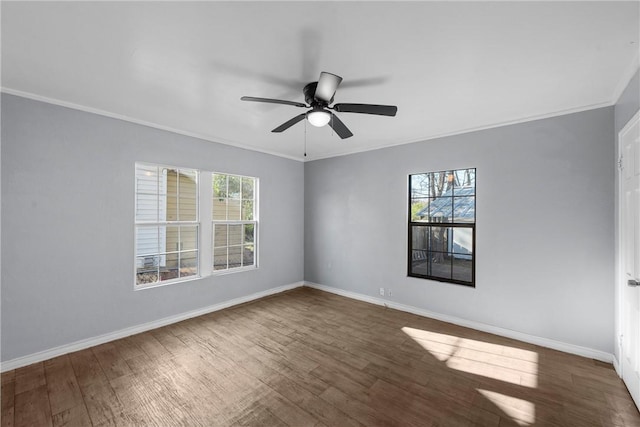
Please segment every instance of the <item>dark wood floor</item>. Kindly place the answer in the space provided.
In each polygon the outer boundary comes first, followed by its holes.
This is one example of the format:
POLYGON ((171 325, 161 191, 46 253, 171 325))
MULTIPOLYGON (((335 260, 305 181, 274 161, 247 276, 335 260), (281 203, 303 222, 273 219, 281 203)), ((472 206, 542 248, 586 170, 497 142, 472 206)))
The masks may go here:
POLYGON ((298 289, 32 365, 2 374, 2 426, 175 426, 246 426, 368 426, 387 425, 418 426, 640 426, 640 415, 611 365, 310 289, 298 289))

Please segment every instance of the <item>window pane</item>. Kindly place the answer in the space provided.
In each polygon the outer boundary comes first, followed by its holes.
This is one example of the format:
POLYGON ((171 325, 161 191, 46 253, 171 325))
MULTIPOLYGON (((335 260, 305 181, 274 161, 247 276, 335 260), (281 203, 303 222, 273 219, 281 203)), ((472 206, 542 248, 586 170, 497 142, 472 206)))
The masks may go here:
POLYGON ((451 279, 451 257, 448 253, 444 252, 431 252, 427 254, 428 262, 428 267, 429 271, 428 275, 440 278, 451 279))
POLYGON ((227 250, 226 246, 221 248, 215 248, 214 251, 214 270, 222 270, 227 269, 227 250))
POLYGON ((136 194, 158 194, 158 184, 159 170, 157 166, 140 164, 136 164, 136 169, 135 173, 136 177, 136 194))
POLYGON ((179 277, 178 268, 178 261, 179 255, 175 253, 173 254, 168 254, 165 256, 167 261, 163 264, 161 261, 160 271, 160 275, 161 281, 174 279, 179 277))
POLYGON ((430 175, 429 192, 431 197, 440 197, 444 193, 445 173, 443 172, 433 172, 428 175, 430 175))
POLYGON ((177 197, 178 185, 177 181, 178 173, 177 169, 165 169, 163 171, 166 175, 166 180, 167 184, 166 191, 166 220, 171 221, 178 221, 177 207, 178 201, 177 197))
POLYGON ((459 254, 466 254, 473 255, 473 232, 472 228, 458 227, 453 228, 453 252, 459 254))
POLYGON ((445 173, 444 180, 443 195, 451 196, 453 195, 453 191, 455 184, 455 176, 454 171, 446 171, 445 173))
POLYGON ((245 199, 252 200, 254 197, 254 180, 253 178, 243 177, 242 180, 242 198, 245 199))
POLYGON ((468 222, 472 223, 475 222, 475 196, 470 196, 466 197, 454 197, 454 222, 468 222))
POLYGON ((456 185, 454 191, 455 195, 475 195, 475 167, 470 169, 463 169, 454 171, 456 176, 456 185))
POLYGON ((148 221, 149 222, 158 222, 159 202, 158 196, 159 192, 159 181, 164 182, 164 176, 161 176, 160 169, 156 166, 140 164, 136 164, 135 168, 136 184, 136 222, 148 221))
POLYGON ((179 191, 178 195, 179 201, 178 205, 179 205, 178 219, 181 221, 195 221, 197 218, 197 175, 196 171, 185 171, 181 170, 180 174, 179 191))
POLYGON ((184 252, 180 254, 180 268, 179 273, 181 277, 193 276, 197 274, 197 259, 198 253, 194 251, 195 252, 184 252))
POLYGON ((212 220, 227 220, 227 199, 214 197, 213 201, 212 214, 212 220))
POLYGON ((162 222, 167 221, 167 196, 165 195, 158 196, 157 222, 162 222))
POLYGON ((150 254, 156 254, 160 252, 164 252, 160 245, 160 240, 159 227, 136 227, 136 256, 142 256, 150 254))
POLYGON ((432 251, 445 252, 449 252, 449 239, 451 231, 449 227, 431 227, 429 233, 430 234, 429 239, 430 244, 429 249, 432 251))
POLYGON ((423 250, 413 250, 412 253, 411 271, 413 274, 428 275, 428 266, 427 251, 423 250))
POLYGON ((225 219, 232 221, 237 221, 241 219, 241 200, 239 199, 228 199, 228 209, 227 218, 225 219))
POLYGON ((150 194, 138 194, 136 200, 136 213, 135 222, 142 222, 146 221, 151 222, 158 222, 158 196, 150 194))
POLYGON ((244 227, 244 243, 253 243, 254 241, 254 224, 245 224, 244 227))
POLYGON ((247 200, 243 200, 242 203, 242 218, 240 218, 244 221, 248 221, 253 220, 253 205, 254 207, 253 201, 247 200))
POLYGON ((411 222, 428 221, 429 219, 429 199, 425 198, 418 198, 416 199, 412 199, 411 203, 411 222))
POLYGON ((242 246, 232 246, 228 248, 228 268, 236 268, 242 266, 242 246))
POLYGON ((472 273, 473 263, 472 259, 470 255, 461 255, 453 254, 453 273, 452 278, 456 280, 468 282, 472 282, 472 273))
POLYGON ((432 200, 429 206, 429 213, 430 217, 429 220, 433 222, 452 222, 452 197, 440 197, 432 200))
POLYGON ((213 194, 214 198, 227 198, 227 175, 221 174, 213 174, 213 194))
POLYGON ((180 242, 179 227, 177 226, 166 226, 166 244, 161 252, 173 252, 181 250, 180 246, 180 242))
POLYGON ((429 185, 430 181, 429 178, 430 174, 417 174, 411 176, 411 198, 419 198, 430 197, 429 185))
POLYGON ((228 198, 233 199, 240 199, 241 195, 241 178, 238 176, 229 175, 228 184, 228 198))
POLYGON ((228 225, 224 224, 216 224, 214 228, 214 247, 223 247, 227 246, 227 233, 228 225))
POLYGON ((428 240, 430 227, 412 226, 412 249, 417 250, 421 249, 425 250, 429 249, 429 244, 428 240))
POLYGON ((242 244, 243 236, 243 225, 239 224, 234 225, 229 225, 228 238, 228 246, 238 246, 242 244))
POLYGON ((198 226, 180 226, 180 250, 186 251, 187 250, 193 250, 198 249, 198 226))
POLYGON ((141 284, 145 284, 154 283, 158 281, 158 272, 159 256, 148 256, 144 257, 136 257, 136 283, 140 285, 141 284))
POLYGON ((254 265, 254 245, 245 245, 243 249, 243 265, 246 266, 254 265))

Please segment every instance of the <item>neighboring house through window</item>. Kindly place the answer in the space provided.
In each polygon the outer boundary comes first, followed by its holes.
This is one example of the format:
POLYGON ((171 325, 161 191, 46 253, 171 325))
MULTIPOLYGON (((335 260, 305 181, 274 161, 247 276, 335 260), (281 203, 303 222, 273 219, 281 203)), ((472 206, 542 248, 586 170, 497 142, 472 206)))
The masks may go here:
POLYGON ((143 163, 135 163, 135 288, 139 289, 183 281, 222 272, 233 272, 257 268, 258 212, 258 179, 254 177, 209 172, 183 168, 143 163), (208 185, 199 186, 200 180, 208 185), (201 204, 200 200, 212 202, 201 204))
POLYGON ((139 288, 154 285, 163 282, 179 281, 189 277, 198 275, 199 230, 198 213, 198 171, 173 167, 136 163, 135 170, 136 190, 135 216, 136 238, 136 284, 139 288))
POLYGON ((243 268, 255 268, 257 264, 256 247, 257 225, 257 179, 253 177, 217 173, 213 173, 212 179, 213 191, 212 205, 213 239, 213 268, 214 272, 243 268))
POLYGON ((409 276, 467 285, 475 286, 475 231, 476 169, 465 169, 415 174, 409 176, 408 272, 409 276))

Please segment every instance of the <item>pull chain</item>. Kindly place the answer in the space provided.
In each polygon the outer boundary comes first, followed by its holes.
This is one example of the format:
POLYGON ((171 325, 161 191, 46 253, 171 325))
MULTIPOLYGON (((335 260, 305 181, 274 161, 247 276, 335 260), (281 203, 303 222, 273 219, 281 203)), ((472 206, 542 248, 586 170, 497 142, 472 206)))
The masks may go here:
POLYGON ((307 120, 305 120, 304 131, 304 157, 308 156, 307 155, 307 120))

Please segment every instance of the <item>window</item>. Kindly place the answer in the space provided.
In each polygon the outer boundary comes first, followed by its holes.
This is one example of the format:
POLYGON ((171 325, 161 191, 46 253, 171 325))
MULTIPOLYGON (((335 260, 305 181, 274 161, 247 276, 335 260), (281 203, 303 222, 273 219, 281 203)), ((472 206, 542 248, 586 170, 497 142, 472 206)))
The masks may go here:
POLYGON ((257 212, 257 178, 225 174, 213 173, 212 180, 213 191, 212 208, 213 238, 213 271, 223 271, 242 268, 255 268, 257 265, 256 260, 257 212))
POLYGON ((146 287, 156 285, 162 282, 176 282, 198 275, 199 271, 198 255, 199 228, 198 215, 198 171, 191 169, 185 169, 140 163, 136 163, 135 168, 135 221, 136 287, 146 287))
POLYGON ((476 169, 465 169, 415 174, 409 176, 408 270, 409 276, 436 280, 446 282, 475 286, 475 227, 476 169))

